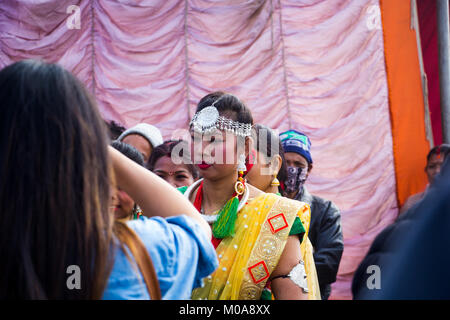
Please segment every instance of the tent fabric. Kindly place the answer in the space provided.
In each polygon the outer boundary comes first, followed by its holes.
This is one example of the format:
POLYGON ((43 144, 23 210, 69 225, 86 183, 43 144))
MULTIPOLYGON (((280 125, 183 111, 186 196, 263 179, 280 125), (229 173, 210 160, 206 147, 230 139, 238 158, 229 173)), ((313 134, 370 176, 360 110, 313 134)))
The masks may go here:
MULTIPOLYGON (((410 120, 419 121, 412 110, 402 121, 399 101, 408 91, 399 87, 395 65, 385 61, 384 41, 393 42, 391 36, 383 35, 379 0, 268 0, 264 1, 144 0, 138 2, 97 0, 83 1, 53 0, 44 2, 28 1, 7 1, 0 7, 0 67, 22 59, 39 57, 51 62, 58 62, 78 76, 95 96, 104 119, 117 121, 129 127, 139 122, 147 122, 160 128, 166 138, 170 138, 174 130, 186 127, 200 98, 211 91, 221 90, 236 94, 251 108, 255 121, 282 131, 290 128, 305 132, 311 139, 314 166, 307 184, 310 192, 333 201, 341 208, 345 248, 337 280, 333 286, 332 299, 351 299, 350 287, 352 275, 376 235, 394 220, 398 212, 397 185, 400 176, 406 186, 411 179, 415 187, 420 183, 411 174, 412 167, 405 155, 404 141, 395 142, 403 130, 423 130, 419 123, 405 124, 410 120), (77 21, 77 11, 71 5, 78 5, 80 15, 77 21), (389 99, 395 105, 394 112, 389 107, 389 99), (391 131, 391 114, 394 119, 391 131), (393 88, 388 89, 388 79, 393 88)), ((385 24, 388 6, 382 1, 385 24)), ((417 63, 408 58, 401 67, 417 63)), ((402 9, 400 17, 406 22, 406 12, 402 9)), ((417 104, 412 103, 409 108, 416 110, 417 104)), ((402 50, 405 58, 411 53, 402 50)), ((397 31, 406 25, 395 26, 397 31)))
POLYGON ((418 50, 416 39, 415 30, 411 29, 411 10, 410 3, 403 1, 390 1, 382 0, 381 4, 384 32, 385 55, 387 71, 392 129, 394 145, 394 157, 397 186, 397 196, 401 206, 409 196, 425 189, 427 181, 424 169, 426 165, 426 156, 430 147, 425 135, 425 115, 418 57, 418 50))
POLYGON ((441 118, 440 97, 439 68, 438 45, 437 20, 436 1, 422 0, 418 0, 417 3, 420 27, 420 33, 423 57, 424 67, 427 77, 427 84, 429 104, 434 144, 439 145, 443 143, 441 118))

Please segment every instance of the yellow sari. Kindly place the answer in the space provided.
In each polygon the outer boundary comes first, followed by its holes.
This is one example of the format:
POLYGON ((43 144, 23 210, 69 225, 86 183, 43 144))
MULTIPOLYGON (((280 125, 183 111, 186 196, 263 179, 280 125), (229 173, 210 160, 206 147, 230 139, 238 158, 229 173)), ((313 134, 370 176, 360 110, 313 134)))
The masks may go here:
POLYGON ((307 276, 308 292, 308 300, 321 300, 320 290, 317 273, 313 256, 313 247, 308 237, 309 228, 310 224, 310 218, 311 212, 308 205, 308 210, 302 211, 299 215, 301 221, 305 229, 305 233, 300 247, 301 251, 302 259, 304 261, 305 271, 307 276))
MULTIPOLYGON (((216 249, 219 261, 219 267, 212 275, 204 279, 204 286, 193 291, 191 299, 224 300, 259 300, 262 292, 270 275, 277 265, 286 243, 292 226, 296 216, 299 216, 306 230, 309 225, 310 207, 305 203, 281 197, 268 193, 264 193, 247 203, 240 211, 235 224, 235 236, 223 239, 216 249)), ((302 256, 305 263, 305 270, 311 270, 311 260, 314 273, 307 271, 307 275, 316 273, 312 253, 307 244, 309 240, 303 242, 302 256)), ((307 297, 317 298, 317 293, 320 300, 320 294, 313 284, 317 281, 317 274, 314 279, 310 279, 312 284, 307 297)), ((308 288, 311 282, 308 278, 308 288)))

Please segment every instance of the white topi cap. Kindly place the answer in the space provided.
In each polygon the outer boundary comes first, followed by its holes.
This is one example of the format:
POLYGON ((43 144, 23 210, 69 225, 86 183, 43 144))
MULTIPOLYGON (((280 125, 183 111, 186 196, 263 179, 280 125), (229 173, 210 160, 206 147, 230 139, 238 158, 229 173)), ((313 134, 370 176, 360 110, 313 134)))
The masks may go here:
POLYGON ((159 129, 152 125, 145 123, 140 123, 130 128, 125 131, 119 136, 118 140, 121 141, 127 136, 131 134, 137 134, 147 139, 152 146, 154 148, 162 144, 163 142, 163 138, 161 133, 159 129))

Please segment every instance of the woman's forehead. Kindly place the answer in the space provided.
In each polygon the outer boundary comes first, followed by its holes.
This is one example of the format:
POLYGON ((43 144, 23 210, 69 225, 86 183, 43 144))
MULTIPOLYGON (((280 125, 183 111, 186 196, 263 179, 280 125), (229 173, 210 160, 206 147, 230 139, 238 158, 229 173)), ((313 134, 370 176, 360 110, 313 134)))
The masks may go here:
POLYGON ((178 164, 174 163, 170 156, 164 156, 157 160, 154 167, 154 171, 167 171, 176 172, 181 171, 190 172, 186 164, 182 163, 178 164))
POLYGON ((430 158, 428 162, 429 164, 432 163, 442 163, 444 160, 444 155, 441 153, 437 154, 436 152, 435 154, 433 154, 430 158))
POLYGON ((218 138, 229 139, 234 137, 236 136, 232 133, 224 130, 219 129, 215 129, 213 132, 203 133, 196 132, 192 129, 190 129, 190 133, 192 137, 193 136, 202 137, 204 141, 212 138, 218 138))

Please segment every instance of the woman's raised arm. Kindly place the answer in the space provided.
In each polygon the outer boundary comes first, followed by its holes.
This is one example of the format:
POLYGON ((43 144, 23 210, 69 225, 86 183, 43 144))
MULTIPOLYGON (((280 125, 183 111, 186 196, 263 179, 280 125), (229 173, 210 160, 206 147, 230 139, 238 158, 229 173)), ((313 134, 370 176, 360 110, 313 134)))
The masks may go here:
POLYGON ((196 220, 202 227, 205 231, 208 238, 211 238, 211 229, 207 222, 202 218, 200 214, 190 202, 177 190, 165 181, 156 175, 132 161, 110 146, 108 147, 117 184, 134 199, 137 204, 143 209, 144 215, 149 217, 158 216, 165 218, 184 214, 196 220))

